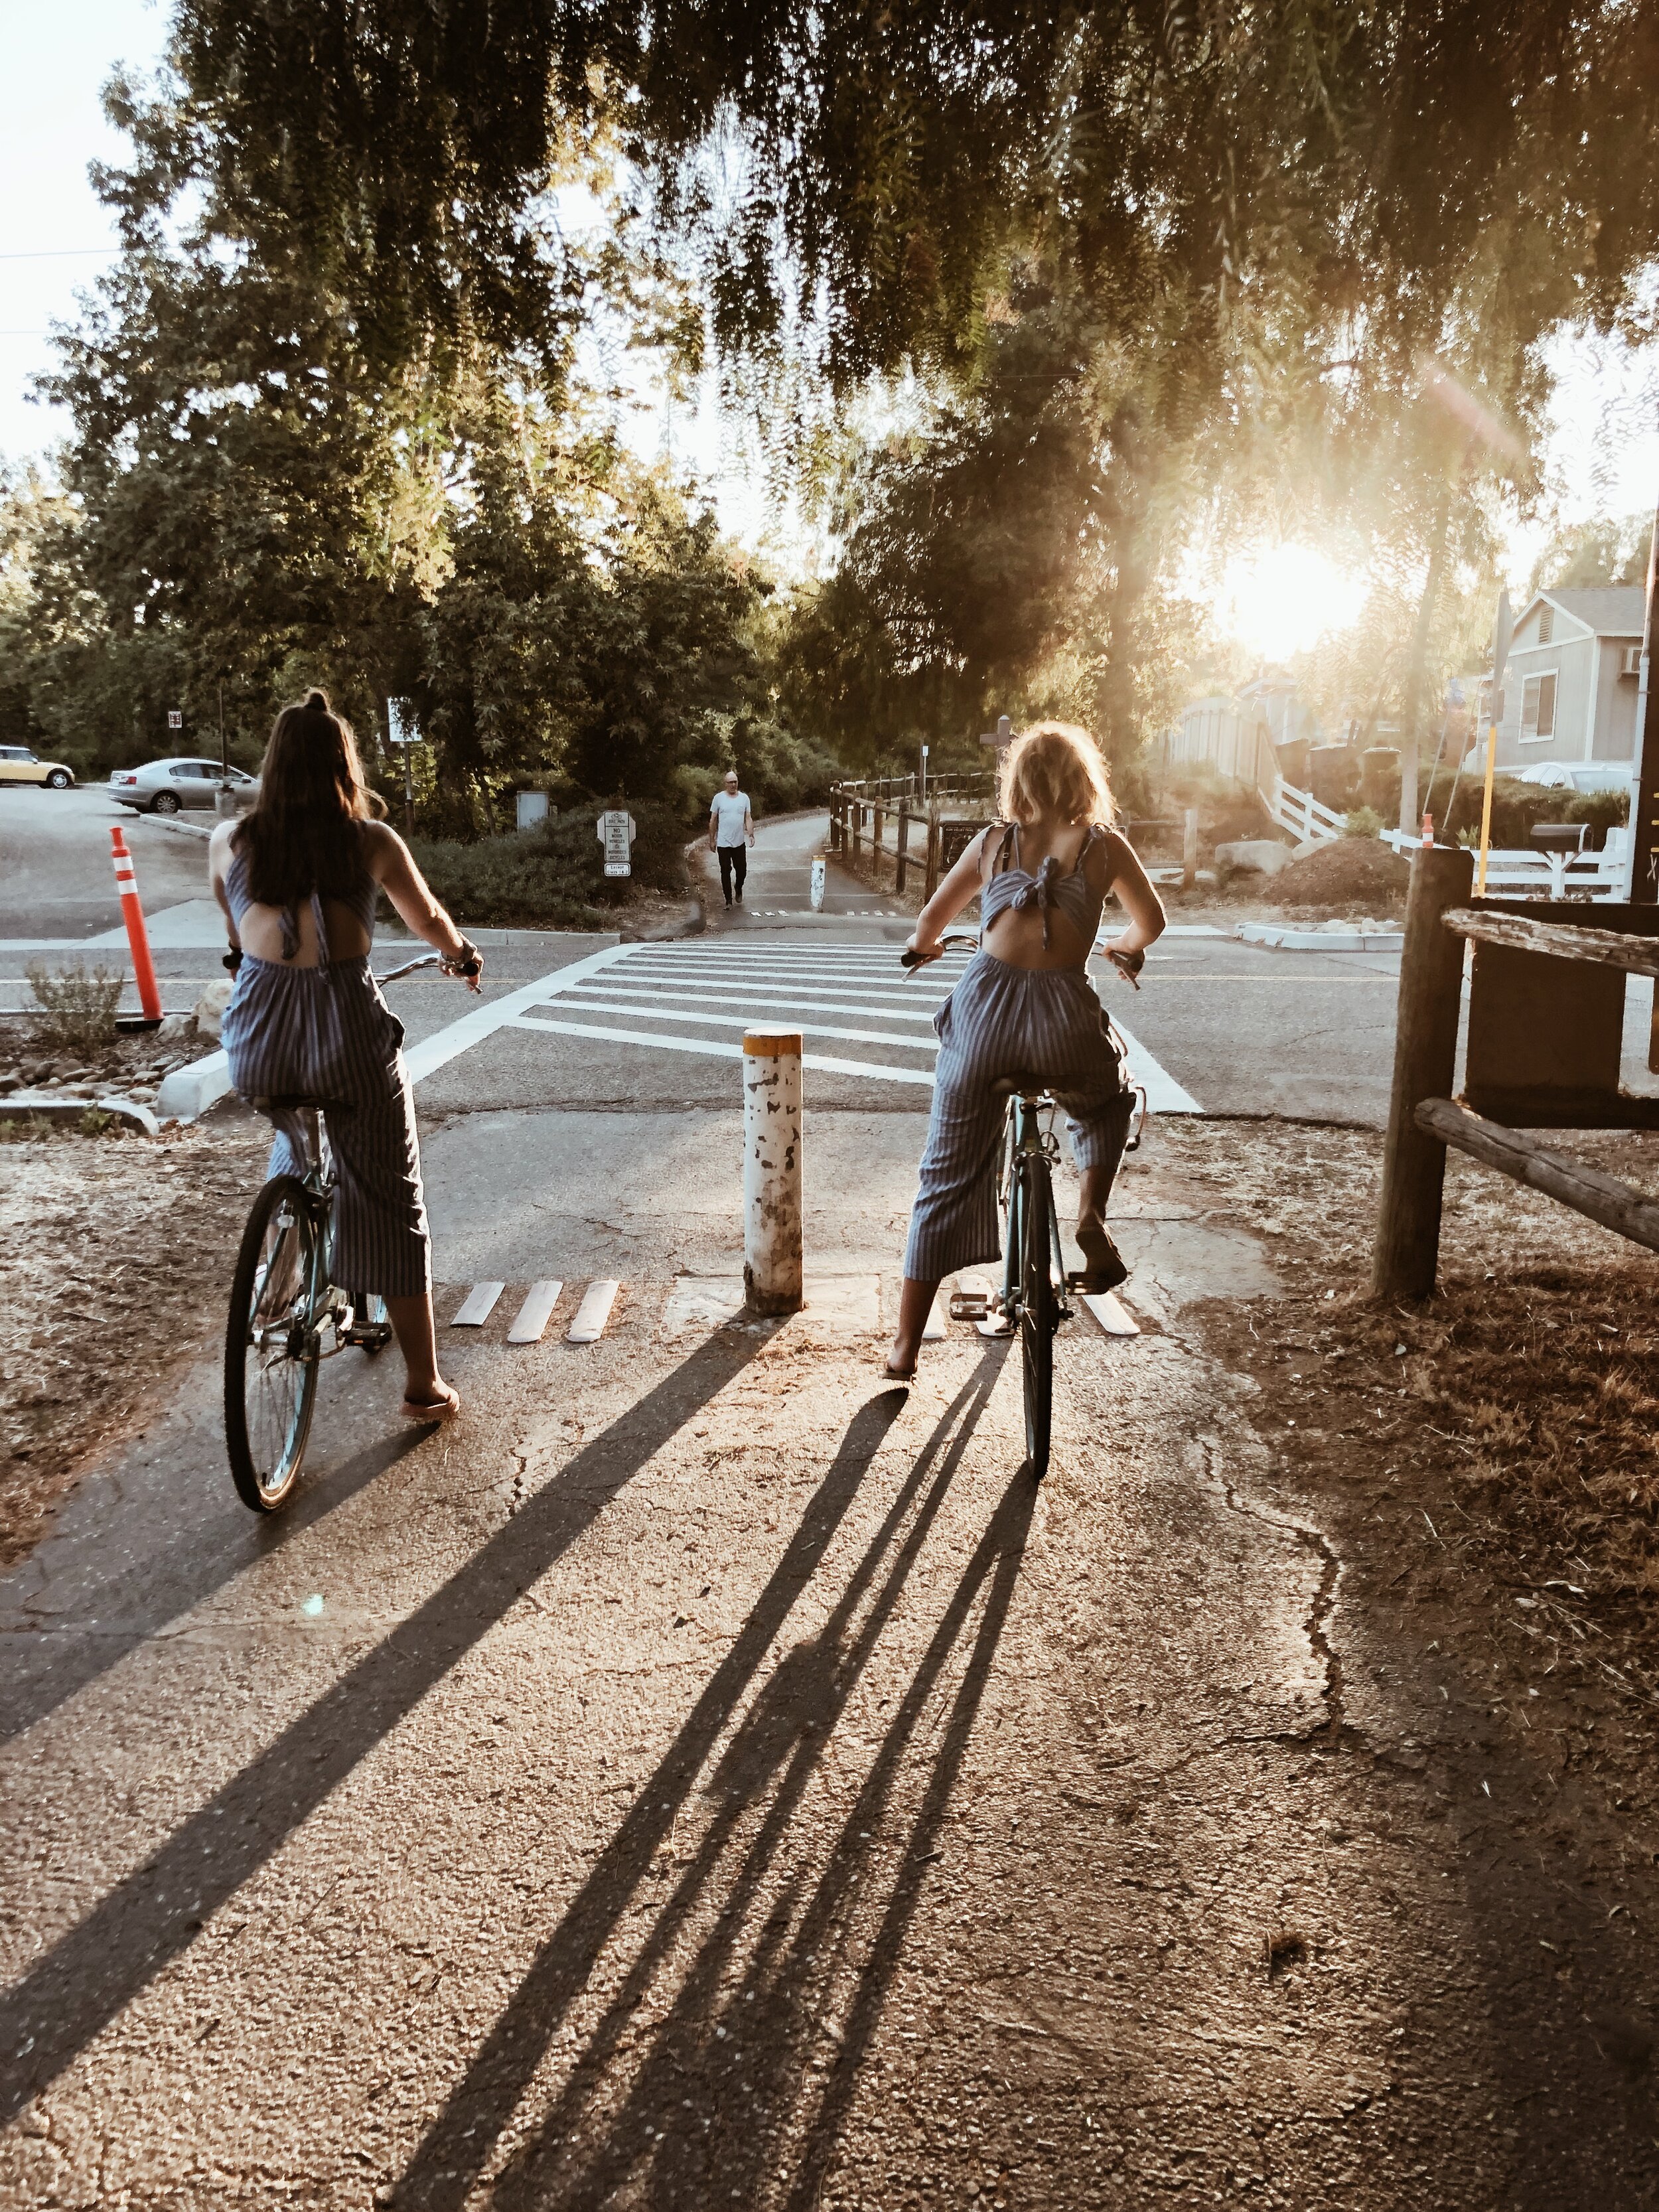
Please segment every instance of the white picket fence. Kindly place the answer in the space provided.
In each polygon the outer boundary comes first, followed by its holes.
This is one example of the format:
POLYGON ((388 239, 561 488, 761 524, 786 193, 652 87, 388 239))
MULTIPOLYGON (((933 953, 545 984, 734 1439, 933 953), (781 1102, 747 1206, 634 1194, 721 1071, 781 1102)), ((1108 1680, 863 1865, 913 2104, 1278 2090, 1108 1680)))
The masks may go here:
POLYGON ((1258 787, 1272 821, 1302 842, 1332 842, 1342 834, 1344 817, 1316 799, 1312 793, 1291 785, 1275 772, 1271 781, 1258 787))
MULTIPOLYGON (((1485 888, 1488 894, 1559 899, 1571 896, 1597 900, 1618 900, 1623 898, 1628 829, 1615 826, 1607 831, 1605 847, 1601 852, 1547 853, 1533 848, 1490 850, 1485 888)), ((1418 836, 1395 830, 1381 833, 1382 841, 1407 858, 1420 842, 1418 836)))

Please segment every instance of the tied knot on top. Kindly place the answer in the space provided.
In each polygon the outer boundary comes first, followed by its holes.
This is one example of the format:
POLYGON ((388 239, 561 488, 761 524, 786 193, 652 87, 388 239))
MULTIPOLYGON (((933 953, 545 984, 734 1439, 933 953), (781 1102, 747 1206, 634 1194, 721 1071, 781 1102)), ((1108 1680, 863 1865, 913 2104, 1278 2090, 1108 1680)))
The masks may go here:
POLYGON ((1045 951, 1050 948, 1049 915, 1055 903, 1055 887, 1060 878, 1059 864, 1051 854, 1042 860, 1031 880, 1018 891, 1010 903, 1018 911, 1039 910, 1042 916, 1042 942, 1045 951))

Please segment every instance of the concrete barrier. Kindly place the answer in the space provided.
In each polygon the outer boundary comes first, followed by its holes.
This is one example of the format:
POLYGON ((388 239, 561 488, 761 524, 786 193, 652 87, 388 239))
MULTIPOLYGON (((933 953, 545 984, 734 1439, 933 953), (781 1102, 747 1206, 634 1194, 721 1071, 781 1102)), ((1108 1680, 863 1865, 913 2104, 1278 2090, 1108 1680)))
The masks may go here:
POLYGON ((176 1069, 164 1079, 155 1101, 155 1113, 160 1119, 196 1120, 233 1090, 227 1053, 222 1050, 176 1069))

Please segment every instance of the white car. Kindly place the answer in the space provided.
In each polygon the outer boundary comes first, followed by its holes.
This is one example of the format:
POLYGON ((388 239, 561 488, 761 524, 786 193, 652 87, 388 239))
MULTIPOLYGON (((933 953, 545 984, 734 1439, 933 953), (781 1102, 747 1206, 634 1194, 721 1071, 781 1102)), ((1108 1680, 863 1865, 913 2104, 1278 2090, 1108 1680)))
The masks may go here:
POLYGON ((135 811, 173 815, 184 807, 213 808, 221 783, 228 781, 233 788, 251 797, 258 781, 238 769, 223 769, 218 761, 193 758, 173 758, 152 762, 134 771, 112 771, 108 782, 109 797, 135 811))
POLYGON ((1514 773, 1514 780, 1541 787, 1577 791, 1585 793, 1628 789, 1632 780, 1632 763, 1610 761, 1580 764, 1547 763, 1514 773))

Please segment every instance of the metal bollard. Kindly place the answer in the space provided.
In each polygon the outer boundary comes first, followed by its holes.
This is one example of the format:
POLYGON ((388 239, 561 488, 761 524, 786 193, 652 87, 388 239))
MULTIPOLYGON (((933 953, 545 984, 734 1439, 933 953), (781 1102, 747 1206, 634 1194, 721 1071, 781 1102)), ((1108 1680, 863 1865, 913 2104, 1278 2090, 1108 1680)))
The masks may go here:
POLYGON ((802 1200, 801 1193, 802 1034, 745 1031, 743 1040, 744 1109, 744 1285, 749 1310, 762 1315, 784 1315, 799 1310, 803 1304, 802 1200))
POLYGON ((811 865, 810 884, 810 903, 812 912, 823 911, 826 884, 826 862, 821 855, 813 859, 811 865))

